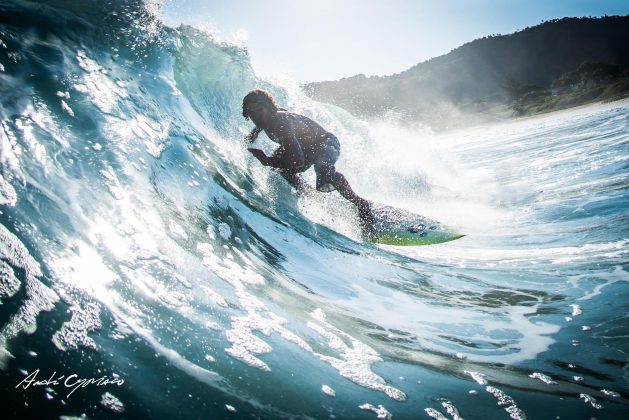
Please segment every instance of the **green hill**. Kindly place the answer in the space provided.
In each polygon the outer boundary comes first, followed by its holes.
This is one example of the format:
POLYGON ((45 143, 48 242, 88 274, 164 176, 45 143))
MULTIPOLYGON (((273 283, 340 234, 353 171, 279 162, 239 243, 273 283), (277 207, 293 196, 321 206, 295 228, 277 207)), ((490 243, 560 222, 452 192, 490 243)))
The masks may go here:
POLYGON ((472 41, 444 55, 419 64, 403 72, 389 76, 368 77, 360 75, 335 81, 311 83, 303 86, 304 91, 314 99, 338 105, 359 116, 370 118, 393 113, 407 120, 428 122, 439 127, 477 117, 492 119, 554 110, 593 101, 621 97, 629 93, 629 15, 597 18, 567 18, 551 21, 508 35, 494 35, 472 41))

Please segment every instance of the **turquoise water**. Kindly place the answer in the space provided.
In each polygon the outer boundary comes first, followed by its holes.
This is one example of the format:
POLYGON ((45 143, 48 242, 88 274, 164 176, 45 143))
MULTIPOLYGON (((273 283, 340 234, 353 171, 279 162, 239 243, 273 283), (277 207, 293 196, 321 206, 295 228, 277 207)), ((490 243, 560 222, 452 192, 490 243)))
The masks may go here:
MULTIPOLYGON (((4 411, 12 417, 167 418, 532 418, 625 418, 628 413, 628 227, 629 105, 619 102, 458 131, 435 133, 426 127, 404 128, 392 121, 368 124, 338 108, 308 100, 290 80, 261 81, 252 70, 246 48, 219 42, 210 35, 188 27, 164 28, 142 4, 48 2, 44 5, 4 1, 0 3, 0 223, 0 360, 4 411), (242 96, 254 86, 269 89, 284 107, 311 116, 340 137, 344 151, 337 165, 360 195, 438 219, 468 235, 454 242, 422 247, 381 247, 361 241, 353 209, 335 193, 297 197, 284 181, 249 157, 241 138, 252 127, 239 115, 242 96), (39 368, 38 377, 109 378, 113 383, 89 384, 75 390, 63 381, 27 386, 22 381, 39 368)), ((258 145, 269 150, 267 138, 258 145)))

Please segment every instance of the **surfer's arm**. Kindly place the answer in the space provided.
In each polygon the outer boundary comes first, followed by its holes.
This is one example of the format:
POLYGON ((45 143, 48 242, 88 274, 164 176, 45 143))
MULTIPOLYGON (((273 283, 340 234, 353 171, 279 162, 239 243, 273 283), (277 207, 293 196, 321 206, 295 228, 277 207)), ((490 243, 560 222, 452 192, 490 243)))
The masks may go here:
POLYGON ((270 157, 266 157, 266 163, 261 161, 266 166, 270 166, 274 168, 282 169, 301 168, 304 164, 304 155, 301 147, 296 138, 292 123, 289 118, 283 118, 278 124, 279 126, 275 134, 280 142, 281 147, 270 157))
POLYGON ((276 169, 287 169, 285 168, 281 168, 271 164, 271 162, 275 162, 275 161, 283 159, 285 152, 284 148, 280 145, 274 152, 271 156, 267 156, 262 150, 254 148, 248 148, 251 154, 259 160, 262 165, 266 166, 270 166, 276 169))
POLYGON ((261 131, 262 131, 262 128, 256 127, 249 133, 249 134, 245 136, 245 140, 247 143, 251 143, 256 140, 256 139, 261 131))
POLYGON ((275 153, 271 156, 266 156, 262 150, 253 148, 248 149, 252 154, 255 157, 259 160, 261 164, 265 166, 269 166, 276 169, 289 169, 300 168, 303 164, 303 155, 301 161, 297 159, 292 158, 288 155, 283 147, 278 148, 278 153, 275 153))

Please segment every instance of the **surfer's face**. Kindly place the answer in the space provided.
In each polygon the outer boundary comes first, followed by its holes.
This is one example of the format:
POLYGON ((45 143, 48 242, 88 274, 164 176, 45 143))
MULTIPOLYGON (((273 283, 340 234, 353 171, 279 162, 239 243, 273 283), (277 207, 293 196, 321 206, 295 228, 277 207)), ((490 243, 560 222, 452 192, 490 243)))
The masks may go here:
POLYGON ((264 124, 268 118, 269 112, 268 108, 263 104, 259 102, 253 102, 247 106, 247 114, 254 123, 259 126, 264 124))

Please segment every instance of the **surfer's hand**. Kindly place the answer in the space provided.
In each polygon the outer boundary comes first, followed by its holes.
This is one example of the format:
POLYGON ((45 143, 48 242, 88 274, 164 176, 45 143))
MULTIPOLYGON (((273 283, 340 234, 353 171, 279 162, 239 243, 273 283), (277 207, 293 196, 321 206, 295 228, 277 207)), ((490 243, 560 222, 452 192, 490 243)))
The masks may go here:
POLYGON ((268 158, 262 150, 253 148, 248 148, 248 151, 255 157, 259 160, 262 165, 267 166, 268 164, 268 158))

